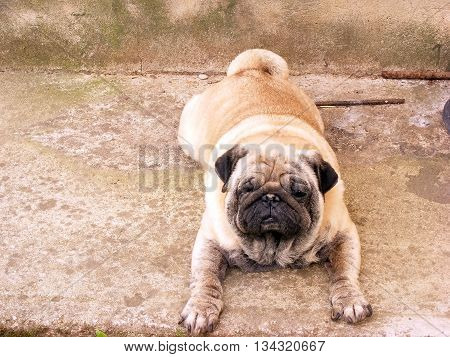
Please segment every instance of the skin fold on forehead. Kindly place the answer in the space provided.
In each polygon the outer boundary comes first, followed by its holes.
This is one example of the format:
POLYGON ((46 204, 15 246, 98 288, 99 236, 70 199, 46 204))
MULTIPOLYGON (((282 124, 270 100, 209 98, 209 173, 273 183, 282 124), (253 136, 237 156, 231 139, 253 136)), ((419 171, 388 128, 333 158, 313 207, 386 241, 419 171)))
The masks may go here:
POLYGON ((308 161, 317 153, 305 153, 293 155, 285 155, 273 153, 268 155, 264 155, 260 153, 250 152, 241 158, 237 163, 233 173, 230 178, 230 188, 234 188, 240 181, 254 177, 265 182, 276 181, 278 182, 283 174, 292 174, 300 177, 311 184, 315 185, 316 178, 312 168, 308 161))

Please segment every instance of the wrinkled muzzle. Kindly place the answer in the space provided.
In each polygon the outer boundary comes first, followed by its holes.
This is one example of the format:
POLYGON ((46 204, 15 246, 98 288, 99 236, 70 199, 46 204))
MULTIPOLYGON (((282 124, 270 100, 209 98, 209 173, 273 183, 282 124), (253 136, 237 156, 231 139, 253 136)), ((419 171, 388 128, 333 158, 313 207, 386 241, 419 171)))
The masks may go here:
POLYGON ((282 194, 272 193, 265 193, 254 198, 240 207, 237 214, 237 224, 240 230, 244 233, 252 236, 256 239, 271 234, 280 239, 287 239, 299 233, 305 228, 309 228, 310 222, 304 222, 300 214, 284 200, 282 194))

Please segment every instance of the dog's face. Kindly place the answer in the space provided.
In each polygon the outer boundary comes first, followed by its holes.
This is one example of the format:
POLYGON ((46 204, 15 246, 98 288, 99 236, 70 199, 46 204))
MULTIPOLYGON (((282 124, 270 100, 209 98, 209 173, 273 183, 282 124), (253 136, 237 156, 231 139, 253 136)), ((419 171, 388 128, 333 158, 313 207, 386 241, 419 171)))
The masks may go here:
POLYGON ((216 161, 216 172, 224 183, 223 191, 226 191, 226 210, 228 220, 240 238, 244 252, 253 260, 260 264, 265 265, 276 263, 283 266, 294 262, 303 242, 307 240, 319 225, 323 210, 323 195, 336 184, 338 178, 336 173, 330 165, 321 159, 319 154, 290 157, 279 152, 264 155, 254 148, 235 146, 227 152, 216 161))

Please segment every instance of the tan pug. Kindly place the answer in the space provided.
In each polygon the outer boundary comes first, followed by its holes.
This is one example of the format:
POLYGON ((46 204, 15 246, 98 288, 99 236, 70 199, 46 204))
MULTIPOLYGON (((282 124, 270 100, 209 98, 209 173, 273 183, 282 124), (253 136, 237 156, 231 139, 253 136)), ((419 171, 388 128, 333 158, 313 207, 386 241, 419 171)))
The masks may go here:
POLYGON ((223 307, 222 282, 228 267, 238 267, 245 271, 264 271, 279 268, 301 268, 317 262, 323 262, 329 271, 330 281, 331 318, 356 323, 371 315, 372 309, 360 290, 358 280, 360 264, 360 244, 357 230, 350 217, 343 198, 344 188, 335 154, 323 136, 324 128, 319 112, 313 102, 304 92, 288 81, 288 66, 281 57, 267 50, 256 49, 243 52, 231 62, 225 78, 188 102, 182 113, 179 131, 179 141, 184 150, 205 167, 206 207, 193 249, 191 296, 182 312, 180 321, 191 333, 198 334, 212 331, 218 322, 223 307))

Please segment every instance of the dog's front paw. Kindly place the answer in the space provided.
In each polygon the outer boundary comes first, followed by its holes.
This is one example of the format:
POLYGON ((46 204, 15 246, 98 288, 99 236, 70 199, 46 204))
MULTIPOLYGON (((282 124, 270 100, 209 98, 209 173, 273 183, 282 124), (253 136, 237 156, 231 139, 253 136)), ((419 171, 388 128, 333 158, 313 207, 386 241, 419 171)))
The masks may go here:
POLYGON ((332 304, 331 319, 336 320, 342 319, 349 323, 355 323, 359 322, 372 315, 372 307, 367 301, 359 290, 355 288, 347 288, 349 289, 342 290, 335 294, 331 298, 331 306, 332 304))
POLYGON ((179 324, 182 324, 186 328, 188 332, 197 335, 203 334, 207 332, 212 332, 216 326, 219 320, 219 315, 222 309, 223 304, 221 300, 206 296, 204 297, 191 297, 185 306, 180 317, 179 324))

